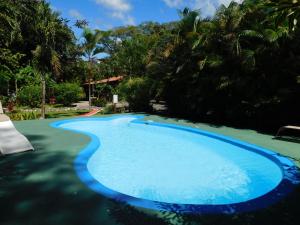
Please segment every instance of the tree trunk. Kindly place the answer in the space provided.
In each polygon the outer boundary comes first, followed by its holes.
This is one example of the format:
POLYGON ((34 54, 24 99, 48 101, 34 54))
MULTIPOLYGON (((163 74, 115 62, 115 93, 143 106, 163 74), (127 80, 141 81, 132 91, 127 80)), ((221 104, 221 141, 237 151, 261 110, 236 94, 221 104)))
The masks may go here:
POLYGON ((89 82, 89 91, 88 95, 89 93, 88 99, 89 97, 89 110, 91 110, 91 104, 92 106, 91 97, 91 85, 92 71, 92 63, 90 58, 89 60, 89 72, 88 76, 89 82))
POLYGON ((18 95, 18 82, 16 78, 15 80, 15 90, 16 98, 18 95))
POLYGON ((3 114, 5 112, 3 110, 1 100, 0 102, 0 114, 3 114))
POLYGON ((46 84, 44 75, 42 75, 42 97, 41 112, 41 119, 45 119, 45 107, 46 99, 45 101, 46 95, 46 84))
POLYGON ((89 97, 89 110, 91 110, 91 81, 89 78, 89 94, 88 92, 89 96, 88 99, 89 97))
POLYGON ((7 81, 7 93, 8 97, 10 94, 10 90, 9 81, 7 81))

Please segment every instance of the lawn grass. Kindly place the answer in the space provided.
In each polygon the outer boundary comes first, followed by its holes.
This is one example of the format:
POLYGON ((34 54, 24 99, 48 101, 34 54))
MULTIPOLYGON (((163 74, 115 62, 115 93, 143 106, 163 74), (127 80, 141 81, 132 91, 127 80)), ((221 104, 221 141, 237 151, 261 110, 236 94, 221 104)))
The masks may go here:
MULTIPOLYGON (((279 225, 290 225, 297 224, 300 220, 299 202, 300 196, 300 188, 280 202, 266 209, 255 212, 230 215, 184 215, 166 212, 165 213, 148 210, 140 210, 121 203, 117 203, 91 191, 78 178, 73 167, 73 162, 76 156, 89 142, 90 138, 84 135, 60 129, 51 128, 49 124, 60 119, 49 119, 45 120, 22 121, 14 122, 17 129, 27 136, 35 148, 35 151, 8 156, 0 157, 0 225, 7 225, 78 225, 149 225, 166 225, 175 224, 190 225, 194 224, 213 225, 262 225, 266 224, 279 225)), ((243 130, 226 127, 217 127, 206 124, 197 124, 186 121, 155 116, 148 116, 144 119, 149 119, 161 122, 168 122, 191 126, 226 135, 266 147, 296 159, 300 159, 300 144, 272 139, 272 136, 249 130, 243 130)))
MULTIPOLYGON (((64 110, 50 111, 46 111, 46 113, 45 117, 48 119, 55 118, 74 117, 79 116, 88 112, 90 111, 88 110, 81 110, 72 109, 68 110, 64 110)), ((7 114, 13 121, 28 120, 40 119, 41 115, 41 113, 40 112, 32 111, 18 111, 14 112, 8 113, 7 114)))
POLYGON ((46 118, 48 119, 55 118, 59 118, 70 117, 79 116, 88 112, 90 111, 88 110, 70 110, 66 111, 56 111, 58 112, 53 111, 53 112, 51 111, 46 113, 46 118))

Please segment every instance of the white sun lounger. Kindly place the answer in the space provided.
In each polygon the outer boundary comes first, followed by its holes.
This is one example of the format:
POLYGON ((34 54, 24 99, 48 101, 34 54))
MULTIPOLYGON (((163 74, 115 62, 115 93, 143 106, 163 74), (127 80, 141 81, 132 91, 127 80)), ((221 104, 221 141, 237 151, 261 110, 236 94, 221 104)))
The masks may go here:
POLYGON ((2 114, 0 114, 0 155, 12 154, 15 153, 22 152, 30 150, 34 150, 34 149, 31 144, 26 137, 16 130, 16 129, 10 119, 6 116, 2 114))
POLYGON ((280 127, 278 131, 277 132, 275 137, 280 137, 281 136, 280 133, 285 130, 289 129, 292 130, 296 130, 300 131, 300 127, 298 126, 291 126, 290 125, 286 126, 280 127))
POLYGON ((1 100, 0 103, 0 115, 4 113, 3 110, 1 100))

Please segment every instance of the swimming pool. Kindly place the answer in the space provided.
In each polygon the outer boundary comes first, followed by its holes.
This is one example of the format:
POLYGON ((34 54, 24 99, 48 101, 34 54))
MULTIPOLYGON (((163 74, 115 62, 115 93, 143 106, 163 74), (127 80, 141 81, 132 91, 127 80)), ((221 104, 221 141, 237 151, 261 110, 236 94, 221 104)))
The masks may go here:
POLYGON ((230 213, 253 210, 265 207, 277 201, 293 189, 295 185, 299 183, 299 177, 298 170, 290 160, 266 149, 223 136, 192 128, 170 124, 164 124, 141 120, 143 116, 128 115, 103 118, 76 119, 56 122, 52 126, 83 133, 89 135, 92 139, 90 143, 77 157, 74 164, 80 179, 91 189, 108 197, 136 206, 154 209, 180 212, 215 213, 230 213))

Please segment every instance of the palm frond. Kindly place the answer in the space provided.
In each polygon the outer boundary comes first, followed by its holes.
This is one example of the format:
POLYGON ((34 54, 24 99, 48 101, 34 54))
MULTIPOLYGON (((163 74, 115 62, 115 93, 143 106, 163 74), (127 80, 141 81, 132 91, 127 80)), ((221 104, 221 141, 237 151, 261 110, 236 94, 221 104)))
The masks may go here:
POLYGON ((263 34, 260 33, 260 32, 253 30, 244 30, 240 32, 239 35, 241 37, 248 37, 253 38, 262 39, 264 38, 263 34))
POLYGON ((277 32, 271 29, 266 29, 264 32, 264 36, 267 41, 271 43, 272 43, 278 40, 279 37, 277 32))
POLYGON ((51 58, 51 64, 52 70, 54 73, 54 74, 58 76, 59 75, 61 71, 61 67, 60 58, 57 52, 53 50, 51 52, 52 57, 51 58))

